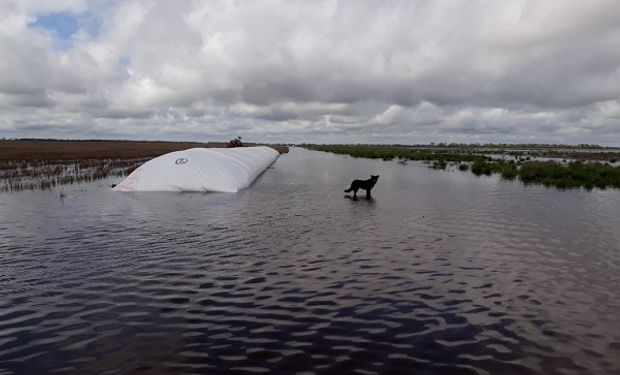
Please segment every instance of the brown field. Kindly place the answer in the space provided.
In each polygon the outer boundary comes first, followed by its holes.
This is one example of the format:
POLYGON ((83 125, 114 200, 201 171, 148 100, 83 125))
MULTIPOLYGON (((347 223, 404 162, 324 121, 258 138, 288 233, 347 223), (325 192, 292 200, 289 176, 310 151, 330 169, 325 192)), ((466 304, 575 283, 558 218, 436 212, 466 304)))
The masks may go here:
MULTIPOLYGON (((154 157, 170 152, 197 147, 226 147, 226 143, 197 143, 175 142, 149 142, 127 141, 70 141, 48 140, 10 140, 8 141, 0 141, 0 161, 62 160, 89 159, 126 159, 154 157)), ((282 153, 288 152, 288 146, 270 146, 282 153)))

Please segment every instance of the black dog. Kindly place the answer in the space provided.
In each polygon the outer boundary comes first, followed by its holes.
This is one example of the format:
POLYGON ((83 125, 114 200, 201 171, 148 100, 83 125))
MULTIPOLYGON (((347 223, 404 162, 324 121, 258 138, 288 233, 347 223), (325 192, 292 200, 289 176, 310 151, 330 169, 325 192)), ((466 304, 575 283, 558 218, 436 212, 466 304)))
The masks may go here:
POLYGON ((359 189, 363 189, 366 190, 366 198, 369 199, 371 198, 371 190, 375 185, 378 181, 379 175, 371 175, 371 178, 367 180, 354 180, 351 184, 350 188, 343 191, 348 192, 354 191, 353 199, 357 198, 356 194, 359 189))

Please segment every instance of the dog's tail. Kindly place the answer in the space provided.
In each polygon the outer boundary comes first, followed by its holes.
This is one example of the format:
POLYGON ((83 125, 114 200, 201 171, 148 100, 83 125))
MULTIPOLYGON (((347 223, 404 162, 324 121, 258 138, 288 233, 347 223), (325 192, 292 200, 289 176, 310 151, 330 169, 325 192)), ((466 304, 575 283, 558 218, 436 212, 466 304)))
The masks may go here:
POLYGON ((352 191, 353 190, 352 187, 349 188, 343 191, 346 192, 347 192, 347 193, 352 191))

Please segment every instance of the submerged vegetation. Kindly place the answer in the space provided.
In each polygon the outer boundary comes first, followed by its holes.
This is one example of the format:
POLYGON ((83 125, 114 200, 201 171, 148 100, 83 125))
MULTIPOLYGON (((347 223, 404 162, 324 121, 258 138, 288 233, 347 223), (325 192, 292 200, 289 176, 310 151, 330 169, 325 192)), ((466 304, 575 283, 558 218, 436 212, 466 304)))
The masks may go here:
POLYGON ((131 159, 94 159, 38 160, 0 161, 0 192, 7 192, 40 189, 51 189, 57 186, 92 181, 109 177, 119 177, 126 176, 150 158, 133 158, 131 159))
POLYGON ((523 164, 519 170, 519 178, 525 183, 540 183, 546 186, 555 186, 559 188, 569 188, 584 187, 589 190, 595 187, 603 189, 609 187, 620 188, 620 167, 613 167, 608 164, 598 163, 594 163, 572 162, 565 166, 555 162, 548 161, 546 162, 528 162, 523 164))
MULTIPOLYGON (((529 154, 521 152, 516 155, 511 155, 517 160, 495 159, 472 148, 421 148, 396 146, 304 145, 308 149, 348 155, 355 157, 378 158, 385 160, 399 159, 400 161, 417 160, 432 162, 431 167, 435 169, 445 169, 450 164, 457 166, 459 170, 464 171, 470 170, 477 175, 489 175, 498 174, 503 178, 509 180, 518 179, 526 184, 542 184, 546 186, 554 186, 561 189, 582 187, 589 190, 595 187, 603 189, 608 188, 620 188, 620 166, 613 166, 607 163, 595 162, 586 162, 579 160, 565 163, 549 160, 544 161, 532 160, 529 154)), ((596 159, 601 159, 598 153, 596 159)))

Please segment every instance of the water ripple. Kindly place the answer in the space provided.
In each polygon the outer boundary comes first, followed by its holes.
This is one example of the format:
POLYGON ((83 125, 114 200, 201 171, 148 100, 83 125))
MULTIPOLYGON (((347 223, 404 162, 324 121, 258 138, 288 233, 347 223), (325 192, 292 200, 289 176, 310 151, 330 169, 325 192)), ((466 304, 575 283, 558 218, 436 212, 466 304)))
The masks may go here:
POLYGON ((620 297, 620 227, 618 191, 556 191, 467 174, 434 171, 411 163, 407 166, 382 161, 358 159, 293 149, 262 176, 253 188, 236 194, 115 194, 100 185, 85 185, 74 198, 59 202, 44 191, 0 195, 0 374, 235 373, 380 374, 403 373, 441 374, 608 374, 620 372, 620 297), (381 175, 373 201, 343 199, 341 192, 349 180, 375 172, 381 175))

